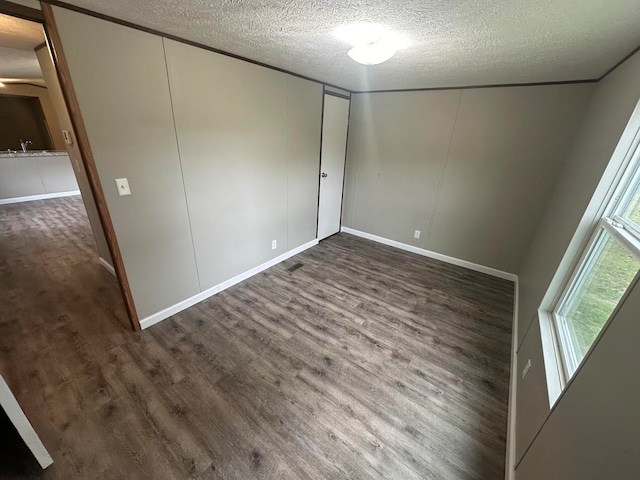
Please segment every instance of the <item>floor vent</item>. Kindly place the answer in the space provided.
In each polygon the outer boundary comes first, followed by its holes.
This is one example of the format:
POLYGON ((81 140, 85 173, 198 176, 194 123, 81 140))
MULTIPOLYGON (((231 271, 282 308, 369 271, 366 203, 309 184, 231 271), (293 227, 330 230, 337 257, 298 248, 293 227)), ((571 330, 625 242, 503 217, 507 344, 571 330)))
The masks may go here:
POLYGON ((293 272, 302 267, 304 265, 301 263, 297 263, 287 269, 289 272, 293 272))

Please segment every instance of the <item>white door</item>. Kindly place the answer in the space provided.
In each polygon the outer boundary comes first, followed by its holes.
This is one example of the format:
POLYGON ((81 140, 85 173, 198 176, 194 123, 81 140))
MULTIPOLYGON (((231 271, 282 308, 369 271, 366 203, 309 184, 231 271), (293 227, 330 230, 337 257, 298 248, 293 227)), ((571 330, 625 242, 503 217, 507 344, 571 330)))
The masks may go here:
POLYGON ((350 100, 330 95, 325 93, 324 100, 321 153, 321 170, 318 219, 318 239, 321 240, 340 231, 344 170, 346 151, 350 100))

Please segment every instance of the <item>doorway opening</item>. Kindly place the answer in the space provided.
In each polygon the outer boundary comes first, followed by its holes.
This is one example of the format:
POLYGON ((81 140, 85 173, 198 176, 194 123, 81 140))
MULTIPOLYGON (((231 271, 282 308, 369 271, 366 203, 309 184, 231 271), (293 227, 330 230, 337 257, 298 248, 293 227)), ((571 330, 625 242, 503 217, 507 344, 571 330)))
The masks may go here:
POLYGON ((1 252, 0 293, 5 297, 3 319, 22 323, 11 331, 22 333, 43 327, 70 328, 88 332, 93 329, 134 330, 140 329, 113 229, 91 158, 87 158, 88 140, 83 138, 83 125, 77 109, 70 101, 73 96, 72 87, 59 66, 62 54, 52 39, 57 33, 52 19, 47 21, 47 4, 42 11, 3 2, 0 6, 0 248, 1 252))

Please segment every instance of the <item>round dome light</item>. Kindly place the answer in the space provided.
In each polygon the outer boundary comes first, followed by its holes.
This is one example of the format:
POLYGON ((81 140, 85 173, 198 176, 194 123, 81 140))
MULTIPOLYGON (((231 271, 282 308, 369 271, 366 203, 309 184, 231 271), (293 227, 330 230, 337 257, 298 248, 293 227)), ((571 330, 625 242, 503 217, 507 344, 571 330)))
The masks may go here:
POLYGON ((374 42, 369 44, 357 45, 348 51, 348 55, 356 62, 366 65, 374 65, 382 63, 388 60, 395 55, 396 51, 394 48, 389 45, 382 42, 374 42))

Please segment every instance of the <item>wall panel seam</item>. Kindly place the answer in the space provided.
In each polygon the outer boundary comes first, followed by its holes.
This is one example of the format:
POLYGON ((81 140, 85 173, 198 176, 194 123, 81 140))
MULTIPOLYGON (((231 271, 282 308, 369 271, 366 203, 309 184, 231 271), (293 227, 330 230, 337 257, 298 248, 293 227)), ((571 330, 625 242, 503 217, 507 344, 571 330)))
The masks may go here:
POLYGON ((351 94, 348 98, 340 97, 338 98, 343 98, 349 101, 348 115, 347 118, 347 129, 345 142, 344 157, 343 173, 342 186, 341 196, 340 213, 340 229, 343 224, 343 214, 345 207, 345 193, 347 185, 347 160, 348 154, 349 132, 349 127, 351 123, 352 104, 351 94))
POLYGON ((199 293, 202 289, 194 239, 192 223, 186 186, 184 176, 184 171, 182 163, 182 159, 176 121, 173 97, 171 87, 170 76, 167 55, 166 56, 165 38, 161 37, 166 75, 174 130, 176 144, 182 184, 189 227, 189 235, 191 241, 197 280, 199 293))
POLYGON ((286 192, 286 249, 288 250, 291 248, 289 231, 290 225, 290 191, 291 161, 290 138, 290 122, 291 118, 290 105, 290 94, 291 92, 289 79, 287 79, 286 84, 286 130, 285 134, 286 140, 285 148, 287 165, 286 192))
POLYGON ((539 314, 537 309, 536 312, 532 318, 528 323, 526 326, 525 332, 523 336, 521 341, 516 340, 516 344, 517 352, 519 352, 520 348, 524 342, 536 318, 539 314))
MULTIPOLYGON (((364 112, 364 102, 360 102, 358 113, 360 121, 357 143, 355 144, 353 158, 354 158, 353 173, 353 183, 352 198, 349 218, 350 227, 356 228, 354 221, 356 206, 358 184, 359 156, 362 143, 363 133, 364 129, 362 127, 364 112)), ((347 158, 345 162, 345 167, 347 166, 346 163, 349 159, 349 145, 347 145, 347 158)))
POLYGON ((452 127, 446 154, 442 163, 442 167, 439 182, 436 189, 434 203, 431 215, 427 228, 425 243, 425 248, 428 249, 432 235, 432 230, 436 215, 442 187, 443 186, 446 169, 449 158, 455 132, 459 111, 464 90, 461 90, 460 93, 452 127))

